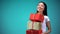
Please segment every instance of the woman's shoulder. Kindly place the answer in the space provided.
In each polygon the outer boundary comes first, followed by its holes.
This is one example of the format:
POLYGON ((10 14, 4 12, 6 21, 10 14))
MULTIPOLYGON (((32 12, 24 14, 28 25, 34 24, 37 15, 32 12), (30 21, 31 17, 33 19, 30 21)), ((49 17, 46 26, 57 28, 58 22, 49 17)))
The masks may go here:
POLYGON ((44 17, 46 18, 50 18, 49 17, 45 15, 44 17))
POLYGON ((47 21, 51 21, 50 20, 48 16, 44 16, 44 17, 47 21))

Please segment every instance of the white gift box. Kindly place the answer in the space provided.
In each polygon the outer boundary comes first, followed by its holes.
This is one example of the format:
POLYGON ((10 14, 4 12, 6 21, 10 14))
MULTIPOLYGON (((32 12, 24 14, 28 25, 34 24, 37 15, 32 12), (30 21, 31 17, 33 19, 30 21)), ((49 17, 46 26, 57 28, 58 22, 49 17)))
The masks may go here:
POLYGON ((27 28, 29 29, 40 30, 42 25, 42 23, 38 22, 36 22, 28 21, 28 27, 27 28))

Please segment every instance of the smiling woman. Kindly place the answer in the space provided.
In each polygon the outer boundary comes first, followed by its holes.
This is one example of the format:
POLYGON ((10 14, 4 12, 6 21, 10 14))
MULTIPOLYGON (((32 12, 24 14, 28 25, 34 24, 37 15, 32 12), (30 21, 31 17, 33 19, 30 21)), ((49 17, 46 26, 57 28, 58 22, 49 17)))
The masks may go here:
POLYGON ((28 22, 29 27, 28 25, 29 29, 30 30, 25 31, 28 33, 26 34, 30 34, 27 32, 29 32, 32 33, 32 32, 29 31, 33 30, 31 31, 33 31, 33 33, 33 34, 36 33, 38 33, 37 31, 41 31, 42 29, 42 32, 39 32, 40 33, 39 34, 43 33, 41 34, 50 34, 51 30, 50 20, 48 16, 47 15, 47 7, 46 3, 41 1, 41 3, 40 1, 37 7, 37 13, 35 14, 31 14, 30 16, 30 20, 32 21, 28 22), (46 26, 48 29, 48 31, 46 31, 46 26), (34 32, 35 29, 36 32, 34 32))
POLYGON ((51 31, 50 20, 48 16, 47 15, 47 7, 46 3, 41 1, 41 3, 40 1, 37 7, 37 13, 45 15, 44 16, 44 20, 42 24, 42 26, 43 34, 49 34, 51 31), (46 25, 48 27, 48 31, 46 33, 46 25))

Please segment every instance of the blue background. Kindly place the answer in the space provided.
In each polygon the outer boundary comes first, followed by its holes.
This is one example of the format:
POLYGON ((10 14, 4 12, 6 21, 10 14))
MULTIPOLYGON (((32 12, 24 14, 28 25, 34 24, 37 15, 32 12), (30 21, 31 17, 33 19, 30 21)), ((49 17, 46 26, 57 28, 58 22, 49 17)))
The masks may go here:
MULTIPOLYGON (((1 15, 0 20, 1 18, 0 23, 0 33, 3 34, 26 34, 27 26, 27 22, 29 19, 30 12, 31 13, 36 13, 36 9, 39 1, 42 1, 40 0, 0 0, 0 17, 1 15)), ((60 15, 60 3, 59 5, 60 1, 60 0, 41 0, 44 1, 47 5, 48 7, 47 12, 48 10, 48 15, 50 19, 51 26, 52 30, 51 34, 58 34, 58 32, 60 34, 59 30, 60 32, 60 20, 59 22, 60 18, 58 17, 60 17, 59 13, 60 15)))

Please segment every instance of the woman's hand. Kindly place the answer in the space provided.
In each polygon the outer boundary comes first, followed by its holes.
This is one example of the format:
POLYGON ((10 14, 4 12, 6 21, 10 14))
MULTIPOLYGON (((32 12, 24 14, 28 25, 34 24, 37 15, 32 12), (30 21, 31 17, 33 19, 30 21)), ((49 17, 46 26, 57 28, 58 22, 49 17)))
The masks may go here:
POLYGON ((51 30, 47 30, 49 31, 42 33, 44 34, 48 34, 52 31, 51 30))
POLYGON ((43 34, 50 34, 48 32, 44 32, 43 34))

